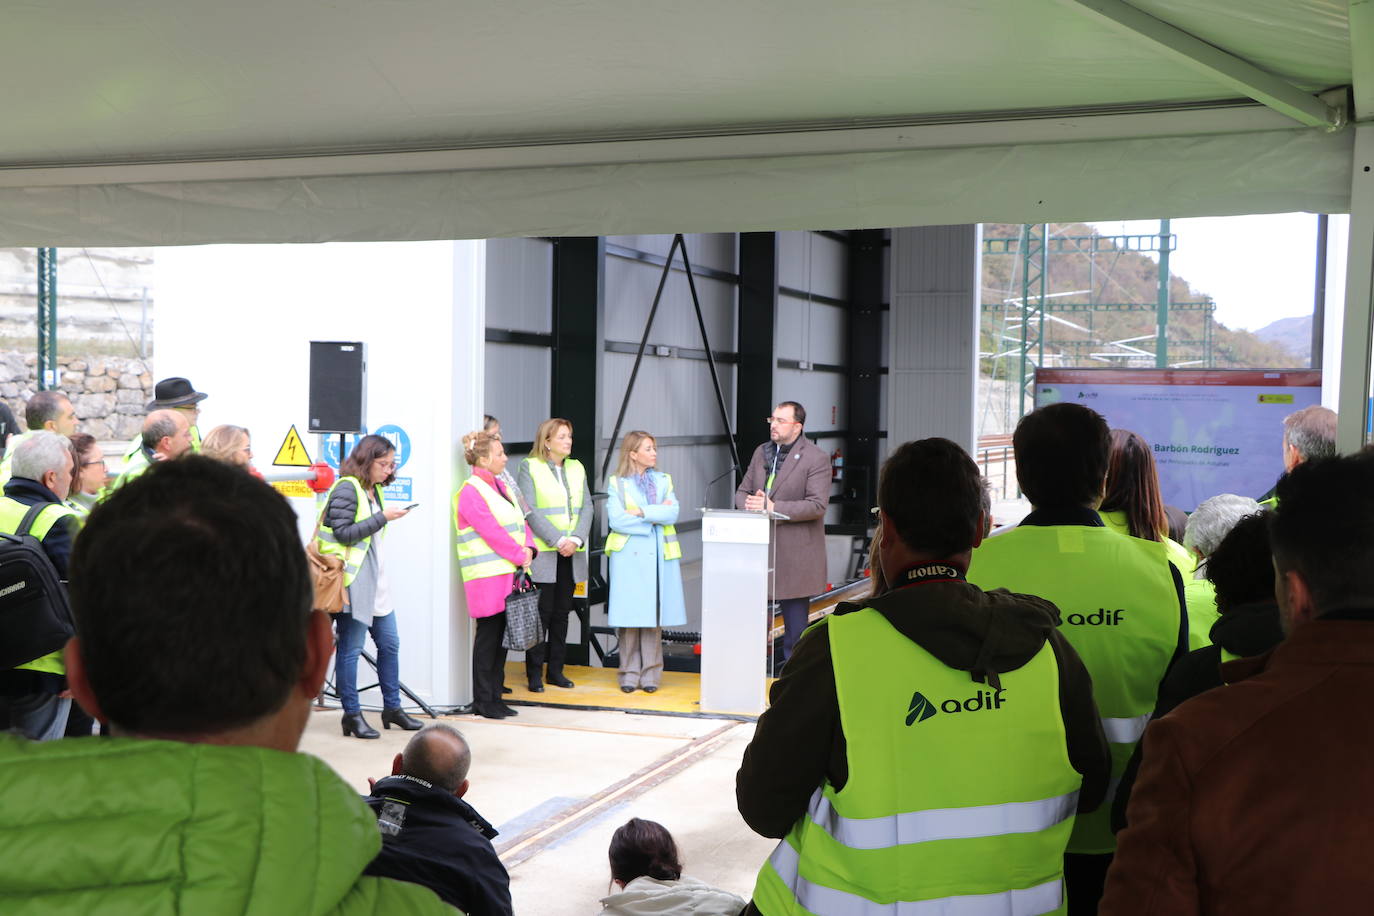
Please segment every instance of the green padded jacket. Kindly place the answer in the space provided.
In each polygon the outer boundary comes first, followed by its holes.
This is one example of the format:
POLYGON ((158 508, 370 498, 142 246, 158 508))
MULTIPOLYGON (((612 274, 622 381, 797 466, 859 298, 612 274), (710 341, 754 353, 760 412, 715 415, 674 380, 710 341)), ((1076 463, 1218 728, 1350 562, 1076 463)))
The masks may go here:
POLYGON ((318 758, 263 749, 134 739, 77 739, 38 743, 0 734, 0 912, 8 914, 272 914, 452 914, 456 912, 422 886, 360 875, 381 847, 375 817, 356 792, 318 758))

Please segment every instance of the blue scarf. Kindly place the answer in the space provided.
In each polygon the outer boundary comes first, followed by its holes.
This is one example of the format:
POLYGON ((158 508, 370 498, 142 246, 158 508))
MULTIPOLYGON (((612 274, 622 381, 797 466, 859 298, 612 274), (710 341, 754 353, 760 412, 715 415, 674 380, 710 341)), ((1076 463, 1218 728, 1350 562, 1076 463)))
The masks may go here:
POLYGON ((655 505, 657 501, 656 489, 648 469, 632 477, 634 481, 638 486, 645 496, 647 505, 655 505))

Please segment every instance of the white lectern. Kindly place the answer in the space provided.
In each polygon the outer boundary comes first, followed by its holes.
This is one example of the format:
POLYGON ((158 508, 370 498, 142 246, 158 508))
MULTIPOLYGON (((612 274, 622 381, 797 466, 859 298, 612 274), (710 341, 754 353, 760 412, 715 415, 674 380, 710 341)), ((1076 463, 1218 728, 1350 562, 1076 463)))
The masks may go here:
POLYGON ((771 570, 769 517, 761 512, 705 508, 702 516, 702 641, 700 703, 701 711, 756 715, 764 711, 768 622, 768 586, 771 570))

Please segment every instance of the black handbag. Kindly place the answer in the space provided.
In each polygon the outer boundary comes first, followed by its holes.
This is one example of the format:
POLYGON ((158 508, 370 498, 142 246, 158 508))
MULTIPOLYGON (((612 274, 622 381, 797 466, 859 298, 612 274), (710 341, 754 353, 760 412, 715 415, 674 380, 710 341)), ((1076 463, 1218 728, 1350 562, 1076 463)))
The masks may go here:
POLYGON ((503 647, 509 650, 522 651, 530 649, 544 640, 539 611, 539 591, 523 569, 516 573, 512 591, 505 599, 506 626, 502 642, 503 647))

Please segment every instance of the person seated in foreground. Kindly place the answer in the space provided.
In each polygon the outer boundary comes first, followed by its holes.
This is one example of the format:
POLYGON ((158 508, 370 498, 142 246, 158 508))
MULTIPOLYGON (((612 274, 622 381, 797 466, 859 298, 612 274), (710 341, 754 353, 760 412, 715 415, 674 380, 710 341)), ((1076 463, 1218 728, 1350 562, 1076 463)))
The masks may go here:
POLYGON ((392 775, 375 781, 366 801, 377 816, 383 849, 365 873, 416 883, 430 888, 444 900, 472 916, 512 916, 508 874, 490 842, 498 832, 463 799, 469 788, 470 747, 462 734, 450 726, 435 723, 416 733, 393 761, 392 775))
POLYGON ((1267 654, 1226 663, 1221 671, 1227 685, 1190 699, 1148 726, 1140 770, 1102 903, 1102 914, 1366 914, 1374 897, 1374 870, 1368 865, 1369 809, 1374 793, 1366 762, 1374 758, 1374 731, 1368 727, 1367 699, 1374 687, 1374 453, 1351 456, 1307 461, 1292 470, 1277 486, 1277 508, 1269 514, 1275 590, 1286 638, 1267 654))
POLYGON ((217 461, 191 457, 157 464, 97 506, 73 548, 70 591, 77 634, 65 647, 67 674, 75 700, 112 731, 109 739, 36 743, 0 734, 0 912, 133 913, 437 914, 453 912, 427 888, 361 874, 381 846, 374 817, 355 792, 322 761, 296 751, 333 651, 327 615, 311 610, 313 593, 293 509, 271 487, 217 461))
POLYGON ((601 899, 603 906, 601 916, 737 916, 746 904, 742 898, 682 874, 681 856, 669 831, 659 823, 638 818, 632 818, 613 833, 609 849, 609 860, 613 886, 620 889, 601 899))

